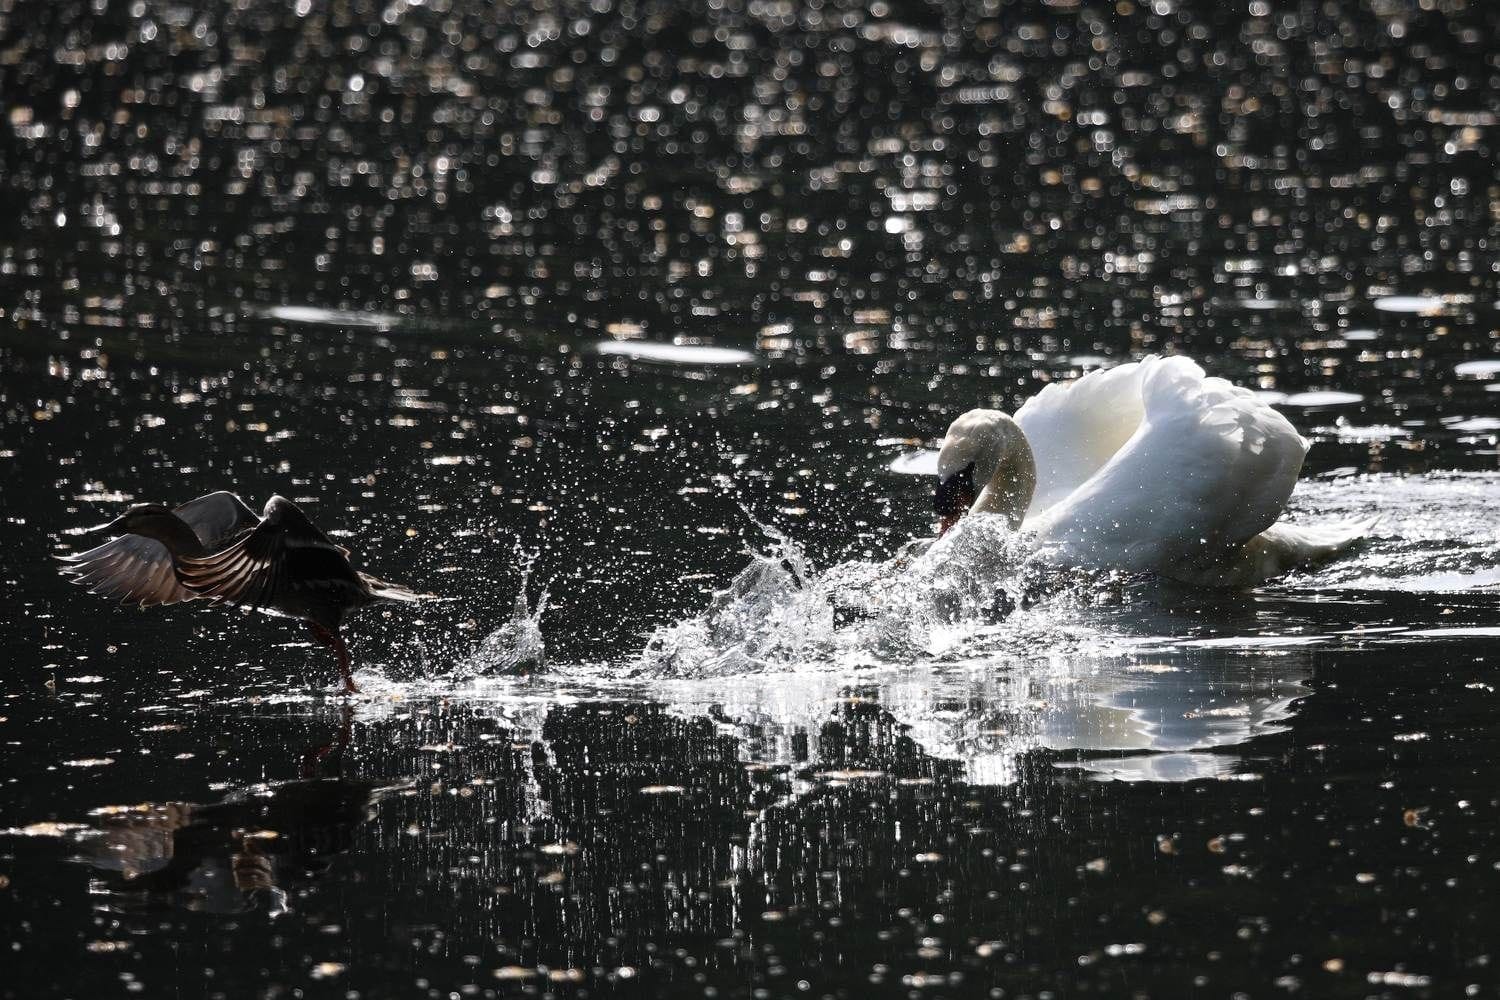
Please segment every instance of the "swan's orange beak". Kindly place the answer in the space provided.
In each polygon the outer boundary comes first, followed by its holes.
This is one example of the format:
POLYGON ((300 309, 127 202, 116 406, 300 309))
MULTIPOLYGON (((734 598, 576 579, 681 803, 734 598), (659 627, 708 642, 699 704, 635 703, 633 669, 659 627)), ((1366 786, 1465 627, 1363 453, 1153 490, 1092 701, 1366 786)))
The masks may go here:
POLYGON ((940 479, 934 497, 934 508, 939 517, 938 536, 945 534, 973 505, 975 498, 973 479, 974 465, 970 463, 963 468, 940 479))

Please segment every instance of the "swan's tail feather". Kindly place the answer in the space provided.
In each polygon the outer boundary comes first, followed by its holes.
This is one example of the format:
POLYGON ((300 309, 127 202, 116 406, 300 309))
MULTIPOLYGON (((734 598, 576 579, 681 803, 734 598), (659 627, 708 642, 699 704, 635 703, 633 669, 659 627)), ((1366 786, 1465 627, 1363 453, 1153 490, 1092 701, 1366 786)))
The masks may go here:
POLYGON ((1206 567, 1179 566, 1164 574, 1180 581, 1201 586, 1238 588, 1255 586, 1300 566, 1315 565, 1336 556, 1370 535, 1381 519, 1377 516, 1372 518, 1331 522, 1313 525, 1277 523, 1244 544, 1233 557, 1206 567))
POLYGON ((1333 558, 1368 536, 1381 519, 1377 517, 1336 521, 1317 524, 1300 524, 1276 523, 1245 545, 1240 562, 1247 560, 1255 567, 1250 573, 1259 579, 1245 582, 1259 582, 1282 574, 1296 567, 1316 565, 1333 558))
POLYGON ((1369 518, 1329 522, 1315 525, 1275 524, 1261 536, 1286 549, 1293 562, 1297 564, 1320 561, 1338 554, 1371 534, 1382 519, 1377 515, 1369 518))

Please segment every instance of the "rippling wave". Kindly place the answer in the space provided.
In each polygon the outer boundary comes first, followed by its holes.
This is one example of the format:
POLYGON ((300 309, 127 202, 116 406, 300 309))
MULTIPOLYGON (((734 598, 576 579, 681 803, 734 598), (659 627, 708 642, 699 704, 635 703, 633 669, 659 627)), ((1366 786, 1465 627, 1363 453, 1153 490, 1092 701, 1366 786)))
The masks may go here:
POLYGON ((1415 476, 1369 475, 1311 480, 1300 483, 1292 504, 1292 516, 1308 519, 1369 517, 1374 512, 1382 517, 1368 541, 1343 558, 1295 574, 1278 583, 1282 587, 1439 593, 1491 589, 1500 585, 1500 526, 1493 513, 1500 494, 1500 474, 1445 472, 1415 476))

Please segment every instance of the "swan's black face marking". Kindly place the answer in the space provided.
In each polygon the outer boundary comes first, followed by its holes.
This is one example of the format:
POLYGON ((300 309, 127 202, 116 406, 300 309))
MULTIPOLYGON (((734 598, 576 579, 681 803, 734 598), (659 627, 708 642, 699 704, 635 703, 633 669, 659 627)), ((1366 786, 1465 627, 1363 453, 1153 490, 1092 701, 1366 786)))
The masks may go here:
POLYGON ((941 519, 939 534, 945 533, 952 525, 970 509, 975 499, 973 476, 975 463, 971 463, 946 477, 940 479, 934 495, 934 509, 941 519))

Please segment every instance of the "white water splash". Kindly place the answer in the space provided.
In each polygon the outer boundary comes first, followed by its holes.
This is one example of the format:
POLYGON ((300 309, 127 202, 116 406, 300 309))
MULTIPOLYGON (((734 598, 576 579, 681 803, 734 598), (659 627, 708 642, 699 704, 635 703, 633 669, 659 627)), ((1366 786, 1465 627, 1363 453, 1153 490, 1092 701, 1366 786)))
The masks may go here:
POLYGON ((509 619, 485 637, 467 659, 458 665, 456 672, 458 678, 463 679, 484 676, 497 676, 536 673, 544 669, 546 664, 545 644, 541 628, 541 621, 546 612, 549 598, 547 590, 542 591, 534 609, 529 605, 527 596, 530 574, 535 558, 534 553, 524 558, 521 579, 509 619))
POLYGON ((752 561, 712 601, 705 613, 654 632, 637 664, 638 677, 720 677, 773 670, 806 669, 834 670, 1008 653, 1033 656, 1036 650, 1078 646, 1085 632, 1068 624, 1066 608, 1096 599, 1100 577, 1047 570, 1030 558, 1030 545, 994 515, 968 517, 939 541, 915 544, 884 562, 850 561, 816 572, 799 546, 777 529, 757 524, 772 542, 768 552, 749 552, 752 561))

